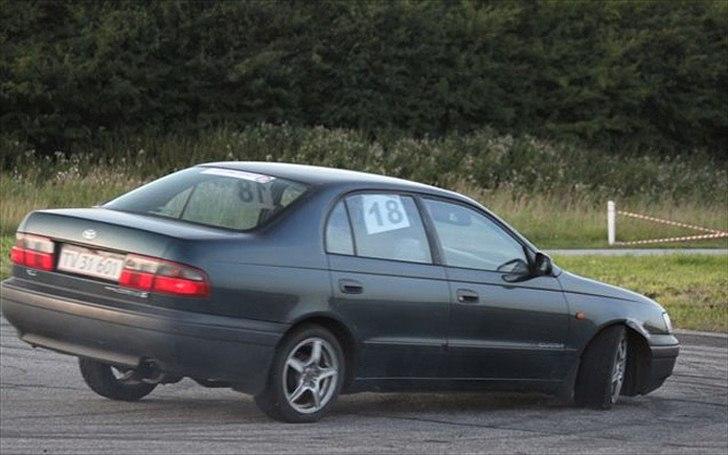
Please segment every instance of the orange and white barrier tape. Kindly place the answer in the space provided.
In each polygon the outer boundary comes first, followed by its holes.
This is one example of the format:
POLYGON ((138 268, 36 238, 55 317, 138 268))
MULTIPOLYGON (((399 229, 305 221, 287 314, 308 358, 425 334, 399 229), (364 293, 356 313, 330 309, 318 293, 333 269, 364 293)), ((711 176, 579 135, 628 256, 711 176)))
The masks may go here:
POLYGON ((617 210, 613 201, 608 201, 607 219, 608 221, 608 241, 609 245, 626 245, 647 244, 677 242, 696 240, 715 239, 728 237, 728 232, 710 228, 683 223, 625 211, 617 210), (694 235, 630 241, 616 241, 616 215, 619 214, 629 217, 678 227, 682 227, 702 232, 708 232, 709 234, 694 235))
POLYGON ((699 231, 708 232, 715 234, 721 234, 728 235, 728 233, 719 230, 702 227, 669 220, 662 219, 653 217, 620 210, 616 210, 618 214, 634 218, 646 220, 654 222, 673 226, 682 227, 699 231))
POLYGON ((728 237, 728 233, 722 232, 723 233, 690 236, 674 237, 655 239, 640 240, 630 241, 615 241, 615 245, 625 245, 648 244, 661 243, 678 242, 695 240, 714 239, 728 237))

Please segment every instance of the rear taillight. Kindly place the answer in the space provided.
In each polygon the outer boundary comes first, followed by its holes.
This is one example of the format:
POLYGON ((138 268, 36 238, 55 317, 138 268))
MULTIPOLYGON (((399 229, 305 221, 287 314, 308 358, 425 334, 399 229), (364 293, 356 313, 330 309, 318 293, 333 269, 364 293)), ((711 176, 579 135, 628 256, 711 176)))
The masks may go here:
POLYGON ((206 297, 209 293, 209 285, 205 273, 199 269, 165 260, 130 254, 126 257, 121 275, 118 282, 122 286, 148 291, 178 295, 197 297, 206 297))
POLYGON ((55 247, 54 243, 51 239, 40 236, 22 233, 16 233, 16 244, 11 248, 10 257, 11 261, 16 264, 31 268, 43 270, 53 270, 55 261, 54 252, 55 247))

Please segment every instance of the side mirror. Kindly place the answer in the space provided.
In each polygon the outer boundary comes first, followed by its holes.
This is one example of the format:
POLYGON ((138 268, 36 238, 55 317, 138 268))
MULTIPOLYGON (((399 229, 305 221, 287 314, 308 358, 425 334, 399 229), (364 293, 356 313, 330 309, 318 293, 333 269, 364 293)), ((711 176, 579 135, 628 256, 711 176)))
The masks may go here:
POLYGON ((522 259, 518 258, 507 262, 499 267, 498 270, 506 273, 501 277, 505 281, 511 283, 526 281, 532 277, 531 269, 528 263, 522 259))
POLYGON ((533 266, 534 273, 539 276, 550 275, 553 273, 553 266, 551 258, 547 255, 541 252, 536 252, 534 259, 533 266))

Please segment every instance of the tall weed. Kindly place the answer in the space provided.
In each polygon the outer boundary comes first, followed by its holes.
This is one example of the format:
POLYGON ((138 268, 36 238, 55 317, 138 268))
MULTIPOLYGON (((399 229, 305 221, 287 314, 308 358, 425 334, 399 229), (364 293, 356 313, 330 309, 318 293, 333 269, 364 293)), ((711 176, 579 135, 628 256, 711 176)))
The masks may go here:
MULTIPOLYGON (((203 162, 233 160, 275 161, 311 164, 359 170, 410 179, 448 188, 471 195, 501 215, 535 241, 547 246, 593 246, 604 244, 606 199, 616 199, 618 207, 722 229, 728 228, 728 173, 722 164, 700 154, 661 158, 654 156, 621 157, 524 136, 499 135, 488 128, 468 135, 452 135, 437 139, 417 139, 395 136, 372 140, 364 133, 352 130, 282 126, 263 124, 241 130, 219 129, 198 136, 143 136, 114 138, 95 150, 59 151, 53 156, 41 156, 8 139, 0 141, 2 155, 12 156, 11 165, 0 173, 0 232, 11 233, 25 214, 33 208, 93 205, 109 199, 144 182, 178 169, 203 162)), ((618 234, 624 239, 675 235, 683 231, 633 220, 620 219, 618 234)), ((700 245, 725 245, 721 240, 700 245)))

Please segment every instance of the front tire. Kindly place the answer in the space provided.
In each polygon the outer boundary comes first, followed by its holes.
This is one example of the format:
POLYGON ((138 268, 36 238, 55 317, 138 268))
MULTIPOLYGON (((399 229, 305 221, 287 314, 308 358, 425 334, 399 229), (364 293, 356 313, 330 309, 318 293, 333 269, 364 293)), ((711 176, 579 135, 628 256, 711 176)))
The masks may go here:
POLYGON ((146 396, 154 390, 157 384, 146 383, 142 381, 138 371, 131 369, 121 369, 110 365, 86 358, 79 358, 79 365, 82 376, 86 384, 97 394, 109 399, 121 401, 137 401, 146 396))
POLYGON ((611 409, 618 399, 623 386, 627 364, 628 344, 624 326, 613 326, 607 328, 598 334, 588 346, 583 354, 574 393, 574 398, 577 405, 598 409, 611 409))
POLYGON ((287 336, 277 350, 270 370, 268 382, 264 391, 255 397, 255 402, 260 409, 272 418, 283 422, 296 423, 314 422, 320 420, 334 405, 341 389, 345 372, 345 360, 340 343, 333 334, 321 326, 311 324, 303 326, 287 336))

